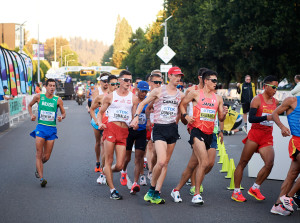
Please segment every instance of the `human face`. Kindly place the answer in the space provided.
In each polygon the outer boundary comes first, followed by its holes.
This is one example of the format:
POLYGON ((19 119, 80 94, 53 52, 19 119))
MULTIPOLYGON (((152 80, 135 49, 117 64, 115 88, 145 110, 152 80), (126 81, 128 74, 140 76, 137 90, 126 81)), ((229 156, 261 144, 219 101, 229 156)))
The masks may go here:
POLYGON ((209 90, 210 90, 214 91, 216 87, 217 83, 217 77, 214 75, 212 75, 207 78, 209 79, 205 79, 205 84, 209 90))
POLYGON ((160 77, 152 77, 152 81, 151 79, 150 84, 151 89, 154 89, 160 87, 162 83, 162 78, 160 77))
POLYGON ((108 89, 109 85, 107 80, 101 80, 100 84, 103 89, 108 89))
POLYGON ((51 95, 53 95, 56 88, 55 82, 48 82, 48 85, 46 87, 46 93, 47 93, 51 95))
POLYGON ((278 87, 278 83, 277 81, 273 81, 273 82, 265 84, 265 92, 266 92, 269 97, 270 95, 270 97, 275 95, 278 87))
POLYGON ((125 89, 129 89, 131 85, 132 81, 132 76, 130 75, 123 75, 122 78, 118 78, 118 79, 120 83, 120 87, 125 89))
POLYGON ((246 78, 245 76, 245 81, 246 83, 250 83, 251 81, 251 77, 247 76, 246 78))
POLYGON ((137 79, 135 83, 135 87, 137 90, 138 83, 143 80, 139 79, 137 79))
POLYGON ((118 84, 117 79, 113 79, 109 81, 111 82, 107 85, 110 85, 108 86, 109 90, 109 92, 113 92, 114 91, 118 88, 118 84))
POLYGON ((170 84, 175 85, 173 86, 177 86, 180 82, 181 79, 183 75, 181 74, 171 74, 173 75, 168 75, 170 80, 170 84))
POLYGON ((142 91, 138 89, 138 95, 137 95, 140 100, 144 100, 148 92, 149 91, 142 91))

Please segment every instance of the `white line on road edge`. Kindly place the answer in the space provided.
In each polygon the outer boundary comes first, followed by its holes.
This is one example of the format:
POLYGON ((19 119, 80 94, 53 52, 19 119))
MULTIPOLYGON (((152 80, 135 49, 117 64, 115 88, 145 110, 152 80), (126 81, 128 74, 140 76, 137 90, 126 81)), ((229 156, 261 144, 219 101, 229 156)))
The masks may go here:
POLYGON ((132 186, 133 185, 128 175, 129 174, 126 175, 127 181, 127 187, 130 191, 132 186))

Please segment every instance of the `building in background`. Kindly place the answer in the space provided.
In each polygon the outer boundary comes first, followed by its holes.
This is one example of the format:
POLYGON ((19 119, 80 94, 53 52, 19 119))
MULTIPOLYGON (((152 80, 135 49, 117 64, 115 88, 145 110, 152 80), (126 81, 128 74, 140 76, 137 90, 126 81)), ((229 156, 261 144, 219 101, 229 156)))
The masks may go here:
POLYGON ((0 44, 5 43, 7 44, 10 49, 15 49, 15 48, 20 46, 20 36, 22 36, 22 45, 24 45, 25 33, 24 25, 20 32, 20 24, 12 23, 0 23, 0 44))

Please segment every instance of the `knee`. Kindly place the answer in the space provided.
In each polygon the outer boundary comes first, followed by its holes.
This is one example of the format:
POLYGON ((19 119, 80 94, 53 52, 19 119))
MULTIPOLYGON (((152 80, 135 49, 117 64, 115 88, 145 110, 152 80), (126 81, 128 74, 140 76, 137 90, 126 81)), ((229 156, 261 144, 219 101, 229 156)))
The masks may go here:
POLYGON ((202 161, 199 166, 204 169, 207 169, 209 165, 209 162, 207 161, 202 161))
POLYGON ((265 167, 270 170, 273 168, 274 163, 273 159, 272 161, 269 161, 265 163, 265 167))
POLYGON ((167 166, 167 164, 166 160, 159 160, 158 159, 157 164, 160 168, 166 167, 164 166, 167 166))
POLYGON ((47 155, 43 156, 42 162, 45 163, 50 159, 50 155, 47 155))
POLYGON ((212 169, 214 165, 214 162, 209 162, 207 166, 208 169, 212 169))
POLYGON ((247 160, 240 160, 240 161, 238 165, 239 166, 243 168, 243 169, 247 166, 248 162, 247 160))
POLYGON ((120 163, 116 163, 115 166, 115 171, 118 171, 116 172, 123 170, 124 166, 124 162, 120 163))

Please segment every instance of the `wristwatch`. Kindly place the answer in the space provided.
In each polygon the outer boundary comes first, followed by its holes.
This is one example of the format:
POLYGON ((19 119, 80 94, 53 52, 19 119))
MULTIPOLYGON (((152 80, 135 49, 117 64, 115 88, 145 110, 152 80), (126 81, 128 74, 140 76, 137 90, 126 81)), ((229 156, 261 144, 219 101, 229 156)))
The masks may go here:
POLYGON ((182 115, 184 118, 187 116, 187 113, 186 113, 182 115))
POLYGON ((139 114, 135 114, 134 117, 134 118, 139 116, 139 114))

